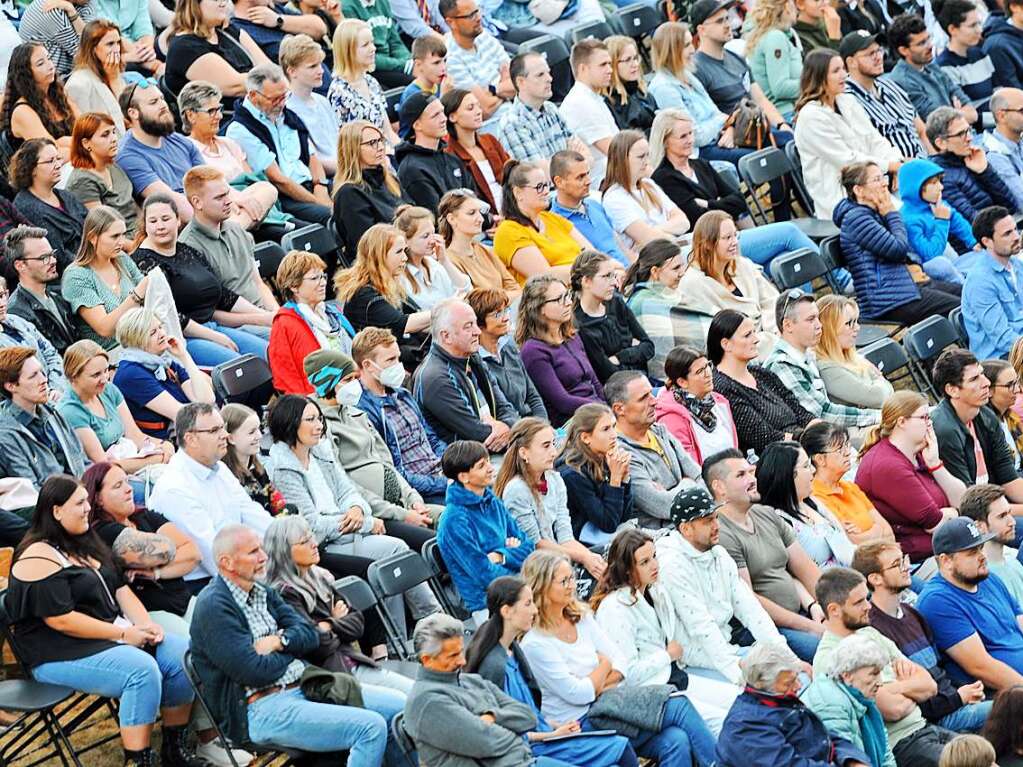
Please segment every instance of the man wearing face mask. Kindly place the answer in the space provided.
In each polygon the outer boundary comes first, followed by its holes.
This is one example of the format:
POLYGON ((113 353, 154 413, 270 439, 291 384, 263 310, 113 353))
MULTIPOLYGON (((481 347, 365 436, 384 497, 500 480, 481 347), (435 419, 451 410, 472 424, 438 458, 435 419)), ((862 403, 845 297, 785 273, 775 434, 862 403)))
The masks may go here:
POLYGON ((304 362, 304 370, 320 402, 326 423, 327 433, 336 458, 370 506, 373 516, 384 520, 385 529, 397 522, 404 522, 401 538, 417 551, 435 534, 430 528, 444 509, 440 506, 426 506, 422 497, 396 469, 388 447, 367 416, 357 405, 363 394, 359 371, 351 356, 335 350, 319 350, 308 355, 304 362))
POLYGON ((425 419, 411 392, 404 387, 405 371, 399 360, 400 352, 396 339, 389 330, 369 327, 359 332, 352 342, 352 356, 361 376, 358 382, 343 384, 346 389, 338 389, 338 400, 357 405, 385 442, 397 471, 428 503, 443 504, 447 485, 441 466, 441 459, 447 444, 437 436, 425 419))

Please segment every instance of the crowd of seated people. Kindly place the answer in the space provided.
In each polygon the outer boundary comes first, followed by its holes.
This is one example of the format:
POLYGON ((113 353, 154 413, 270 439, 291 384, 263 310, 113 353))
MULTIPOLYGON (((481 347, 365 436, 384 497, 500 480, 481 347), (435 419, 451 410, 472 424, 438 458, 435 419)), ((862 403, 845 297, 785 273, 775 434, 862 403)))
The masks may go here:
POLYGON ((1023 250, 1023 3, 1019 0, 812 1, 674 0, 659 25, 634 38, 623 3, 570 2, 178 0, 173 10, 145 0, 33 0, 15 19, 0 110, 0 544, 15 549, 4 598, 17 656, 34 679, 113 699, 125 766, 242 765, 279 746, 351 766, 637 767, 641 759, 667 767, 963 767, 1023 764, 1023 534, 1023 250), (943 316, 958 338, 900 377, 866 340, 861 317, 899 343, 906 327, 943 316), (795 250, 826 261, 827 275, 795 288, 778 267, 795 250), (537 36, 600 20, 559 61, 537 36), (749 171, 770 159, 789 171, 756 189, 749 171), (361 579, 379 604, 359 611, 343 595, 361 579), (201 683, 194 690, 184 670, 186 651, 201 683), (245 392, 252 370, 266 382, 245 392))

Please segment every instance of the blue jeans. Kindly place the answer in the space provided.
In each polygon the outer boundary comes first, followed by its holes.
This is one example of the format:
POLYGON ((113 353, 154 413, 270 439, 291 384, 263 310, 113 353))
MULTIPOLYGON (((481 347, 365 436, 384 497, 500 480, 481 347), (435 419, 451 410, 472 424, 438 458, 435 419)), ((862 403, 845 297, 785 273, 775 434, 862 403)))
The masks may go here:
MULTIPOLYGON (((661 767, 709 767, 716 762, 716 740, 703 720, 687 698, 680 696, 669 698, 665 708, 660 732, 655 733, 644 731, 630 741, 639 756, 656 760, 661 767)), ((584 729, 594 729, 585 717, 582 722, 584 729)))
POLYGON ((933 279, 939 280, 960 285, 964 284, 964 276, 951 260, 945 256, 937 256, 923 263, 922 267, 924 272, 933 279))
POLYGON ((155 657, 146 651, 129 645, 121 645, 76 660, 48 662, 37 666, 32 673, 36 681, 65 686, 87 693, 119 700, 119 719, 121 727, 130 727, 155 723, 159 707, 170 708, 190 703, 195 696, 183 670, 182 659, 189 646, 188 638, 167 634, 162 642, 156 646, 155 657))
POLYGON ((405 696, 397 691, 365 684, 362 688, 365 708, 360 708, 313 702, 306 699, 300 689, 291 689, 261 698, 248 706, 248 720, 250 739, 257 744, 274 744, 314 752, 349 751, 347 764, 351 767, 378 767, 382 764, 396 765, 401 763, 395 756, 396 745, 389 743, 389 722, 404 706, 405 696))
POLYGON ((938 721, 938 725, 955 732, 966 732, 975 733, 980 731, 984 725, 990 713, 993 703, 992 699, 983 702, 965 705, 958 710, 947 715, 938 721))
POLYGON ((256 328, 249 326, 234 328, 222 325, 211 321, 203 325, 208 328, 227 335, 238 347, 238 353, 229 348, 208 340, 195 338, 186 338, 186 347, 196 364, 202 367, 212 367, 235 359, 242 354, 252 354, 267 361, 268 341, 253 332, 256 328))
POLYGON ((808 663, 812 663, 819 643, 819 637, 815 634, 783 627, 779 627, 778 631, 786 640, 791 650, 802 660, 808 663))
MULTIPOLYGON (((741 254, 766 269, 774 258, 780 255, 804 248, 819 252, 818 246, 796 226, 789 222, 779 222, 741 230, 738 234, 741 254)), ((845 269, 839 268, 832 271, 839 287, 842 291, 851 280, 851 276, 845 269)))

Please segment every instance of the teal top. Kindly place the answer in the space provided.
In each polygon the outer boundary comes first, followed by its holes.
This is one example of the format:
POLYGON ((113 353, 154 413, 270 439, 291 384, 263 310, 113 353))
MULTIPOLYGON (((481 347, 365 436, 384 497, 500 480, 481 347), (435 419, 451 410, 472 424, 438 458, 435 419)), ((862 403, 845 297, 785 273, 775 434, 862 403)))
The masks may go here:
POLYGON ((800 80, 802 69, 802 51, 795 34, 792 30, 772 29, 761 37, 749 58, 749 67, 754 80, 758 83, 766 96, 783 116, 791 116, 800 91, 800 80))
POLYGON ((104 452, 125 435, 124 426, 117 409, 125 400, 117 386, 109 382, 98 397, 103 407, 105 415, 101 417, 86 408, 74 390, 69 387, 57 409, 73 429, 90 429, 94 432, 104 452))
POLYGON ((79 336, 83 338, 93 340, 107 351, 118 345, 113 337, 105 338, 97 334, 78 314, 79 308, 101 306, 109 313, 113 311, 126 300, 130 292, 142 279, 143 275, 134 262, 126 256, 120 259, 121 273, 120 282, 116 294, 98 275, 91 267, 72 264, 67 267, 62 278, 61 289, 64 299, 68 301, 74 313, 79 336))

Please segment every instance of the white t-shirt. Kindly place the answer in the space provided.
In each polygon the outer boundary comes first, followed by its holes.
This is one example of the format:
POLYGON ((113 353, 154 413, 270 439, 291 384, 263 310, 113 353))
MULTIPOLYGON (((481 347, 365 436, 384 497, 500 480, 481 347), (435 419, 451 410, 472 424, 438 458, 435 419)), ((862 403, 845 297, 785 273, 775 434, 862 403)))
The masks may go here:
POLYGON ((570 131, 589 147, 592 157, 592 165, 590 173, 592 188, 598 188, 605 176, 607 156, 595 147, 595 142, 614 137, 618 131, 614 118, 603 98, 587 86, 578 82, 572 87, 559 108, 559 112, 570 131))
POLYGON ((726 449, 734 448, 733 439, 733 424, 732 419, 727 408, 718 403, 714 406, 714 412, 717 418, 716 429, 712 432, 707 432, 694 418, 693 431, 702 456, 710 456, 726 449))
POLYGON ((409 296, 421 310, 431 310, 434 305, 447 298, 453 297, 458 289, 468 287, 468 278, 464 278, 464 285, 456 286, 445 268, 438 261, 426 256, 423 261, 429 266, 430 284, 426 285, 426 275, 419 269, 410 263, 406 266, 415 281, 415 288, 411 283, 407 276, 403 274, 401 280, 409 296))
POLYGON ((322 94, 312 92, 309 101, 303 100, 293 93, 287 104, 288 108, 302 119, 309 132, 309 138, 316 155, 321 159, 326 158, 334 160, 336 156, 339 128, 335 112, 329 101, 322 94))
POLYGON ((602 204, 610 219, 614 228, 618 232, 629 247, 634 247, 636 243, 625 233, 627 228, 637 221, 642 221, 653 227, 666 226, 669 216, 678 208, 652 180, 646 179, 643 184, 653 192, 654 197, 659 200, 659 206, 648 209, 644 208, 644 204, 649 204, 642 192, 629 193, 619 184, 612 185, 603 195, 602 204))

